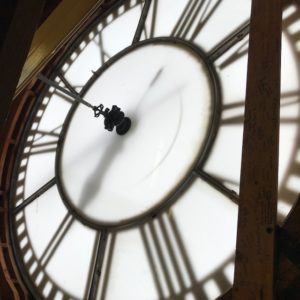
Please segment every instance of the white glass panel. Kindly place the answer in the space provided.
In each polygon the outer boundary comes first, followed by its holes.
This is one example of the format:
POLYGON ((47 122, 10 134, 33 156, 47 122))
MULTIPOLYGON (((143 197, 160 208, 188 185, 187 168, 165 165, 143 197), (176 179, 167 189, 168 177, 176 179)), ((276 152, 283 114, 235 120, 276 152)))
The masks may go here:
MULTIPOLYGON (((222 85, 224 103, 221 118, 221 125, 210 156, 205 167, 206 171, 221 179, 228 187, 233 188, 238 191, 239 180, 243 131, 244 104, 246 84, 247 54, 234 60, 224 68, 223 63, 241 46, 238 44, 216 61, 222 85)), ((283 34, 282 47, 281 91, 282 89, 281 106, 280 149, 279 172, 279 194, 281 198, 286 197, 285 189, 286 181, 292 168, 291 160, 294 155, 295 148, 297 140, 299 112, 299 92, 298 73, 292 46, 285 34, 283 34), (290 73, 291 77, 285 75, 290 73)), ((288 200, 287 199, 280 199, 292 203, 296 198, 288 200)), ((247 49, 246 43, 245 47, 240 50, 247 49)))
MULTIPOLYGON (((300 110, 300 106, 299 95, 300 91, 299 80, 297 64, 295 64, 295 53, 291 43, 289 43, 288 36, 283 33, 282 40, 282 57, 281 80, 281 108, 280 115, 281 119, 280 132, 280 146, 279 153, 280 157, 279 164, 279 194, 280 200, 285 200, 283 195, 280 192, 289 181, 288 177, 294 173, 293 169, 294 169, 293 157, 295 156, 297 149, 297 143, 299 132, 300 110)), ((296 197, 287 202, 291 205, 296 199, 296 197)))
POLYGON ((193 41, 199 46, 207 51, 220 42, 228 35, 235 30, 250 17, 250 9, 251 1, 245 0, 237 2, 233 0, 221 1, 216 0, 210 1, 183 0, 181 1, 164 0, 160 1, 153 1, 153 3, 146 22, 146 30, 150 34, 153 25, 155 37, 166 36, 171 35, 175 37, 193 41))
POLYGON ((103 42, 103 46, 106 52, 111 56, 115 55, 118 52, 131 45, 136 29, 141 13, 141 6, 137 5, 132 8, 127 8, 126 13, 122 14, 116 19, 108 26, 103 29, 102 36, 103 42))
POLYGON ((28 161, 26 176, 25 185, 25 189, 24 198, 26 199, 52 179, 55 175, 54 169, 55 161, 55 149, 48 152, 37 154, 31 155, 28 161))
POLYGON ((205 166, 206 172, 213 175, 218 178, 222 181, 228 182, 232 182, 235 186, 239 186, 241 158, 242 141, 243 133, 243 126, 224 126, 219 129, 215 142, 208 161, 205 166))
MULTIPOLYGON (((73 99, 52 88, 50 88, 43 101, 43 103, 46 107, 43 108, 43 104, 41 107, 44 111, 40 121, 38 129, 40 130, 49 131, 54 130, 63 124, 65 120, 67 114, 71 106, 73 99)), ((65 87, 57 77, 55 81, 63 87, 65 87)))
POLYGON ((25 155, 30 157, 28 158, 27 165, 25 187, 25 199, 45 184, 55 176, 54 170, 56 149, 59 136, 63 123, 71 105, 64 97, 55 93, 52 95, 50 92, 45 98, 38 113, 41 113, 41 119, 39 123, 37 122, 32 125, 28 141, 33 144, 25 148, 25 155), (39 177, 35 175, 39 173, 39 177))
POLYGON ((209 299, 215 299, 219 296, 221 291, 220 290, 217 285, 215 281, 211 279, 204 284, 204 288, 205 292, 207 295, 209 299))
POLYGON ((170 36, 177 22, 180 18, 185 8, 189 1, 185 0, 178 1, 168 0, 164 0, 160 1, 153 1, 152 8, 147 19, 146 26, 149 33, 150 29, 153 23, 154 25, 154 36, 157 37, 166 36, 170 36), (154 16, 153 6, 156 5, 156 12, 154 16), (153 22, 154 19, 154 24, 153 22))
POLYGON ((224 272, 224 268, 233 260, 233 255, 235 248, 237 217, 237 206, 229 199, 198 178, 192 186, 174 206, 172 210, 175 220, 195 276, 196 280, 203 283, 210 279, 214 279, 220 288, 219 284, 217 280, 217 275, 224 272))
POLYGON ((30 240, 36 256, 39 259, 47 249, 46 248, 52 238, 60 225, 64 217, 67 213, 67 211, 61 200, 56 187, 53 187, 44 193, 32 203, 26 207, 25 212, 27 231, 28 229, 28 236, 30 240))
MULTIPOLYGON (((77 168, 77 174, 71 167, 68 172, 74 177, 69 189, 82 199, 82 209, 87 217, 116 222, 145 211, 161 201, 190 169, 202 148, 210 119, 212 100, 207 71, 202 61, 187 53, 173 57, 174 64, 169 68, 170 53, 157 53, 152 49, 153 56, 130 60, 128 56, 121 66, 104 74, 85 97, 93 104, 118 105, 134 120, 131 130, 124 138, 104 131, 102 120, 93 119, 93 112, 84 107, 78 109, 78 121, 72 134, 75 138, 70 145, 69 166, 77 168), (87 202, 101 193, 107 193, 107 199, 94 206, 87 202), (196 90, 189 85, 195 79, 196 90)), ((233 257, 235 243, 237 208, 231 201, 198 178, 193 185, 171 209, 158 218, 137 228, 116 234, 116 242, 106 254, 98 297, 102 300, 104 281, 107 280, 106 299, 119 300, 176 298, 185 299, 212 299, 226 290, 232 282, 234 266, 233 257), (112 265, 107 261, 112 257, 112 265)), ((94 251, 95 233, 68 216, 54 186, 16 215, 16 233, 25 265, 37 289, 46 297, 52 293, 51 299, 73 298, 82 299, 85 294, 94 251)), ((220 128, 205 169, 238 191, 243 123, 243 114, 246 84, 247 42, 246 38, 221 56, 215 63, 222 88, 223 106, 220 128)), ((282 220, 289 211, 299 192, 299 178, 298 169, 300 158, 298 141, 299 113, 298 53, 299 49, 299 18, 295 18, 283 36, 282 81, 279 192, 278 211, 282 220)), ((21 164, 26 170, 18 175, 17 200, 21 202, 54 177, 55 150, 61 128, 71 104, 69 99, 50 87, 37 114, 27 141, 33 143, 33 148, 26 145, 21 164)), ((138 1, 128 1, 89 33, 62 67, 66 77, 77 90, 87 81, 95 70, 112 56, 131 44, 143 5, 138 1)), ((220 1, 203 1, 201 12, 192 11, 184 20, 192 26, 175 37, 191 39, 197 27, 214 6, 218 6, 194 40, 203 49, 210 50, 247 19, 250 13, 250 0, 236 1, 232 0, 220 1)), ((172 33, 186 6, 201 3, 201 1, 153 0, 142 39, 149 37, 154 19, 154 36, 167 36, 172 33), (157 13, 152 9, 157 2, 157 13)), ((294 5, 284 16, 286 18, 294 14, 296 10, 294 5)))
POLYGON ((83 50, 77 48, 77 52, 79 55, 75 57, 73 62, 70 67, 64 74, 65 77, 74 88, 78 91, 80 91, 80 89, 88 80, 93 74, 92 72, 97 70, 101 65, 101 50, 99 46, 99 36, 95 36, 90 42, 87 38, 86 44, 87 43, 83 50))
POLYGON ((106 270, 102 273, 109 276, 105 300, 111 300, 121 299, 124 300, 149 300, 158 299, 150 267, 148 263, 147 255, 142 240, 141 235, 138 229, 121 232, 117 236, 114 248, 112 264, 108 274, 105 274, 106 270))
MULTIPOLYGON (((228 289, 232 281, 233 273, 229 270, 234 260, 233 256, 235 245, 237 214, 237 206, 228 199, 206 183, 197 178, 192 186, 173 207, 172 209, 154 220, 142 225, 137 229, 128 230, 118 234, 114 245, 109 252, 113 251, 111 263, 103 269, 103 280, 108 280, 105 290, 106 299, 110 300, 121 299, 127 300, 138 299, 160 299, 165 298, 174 299, 178 297, 196 299, 211 299, 228 289)), ((102 299, 104 291, 100 289, 98 299, 102 299)))
POLYGON ((238 29, 243 23, 250 19, 251 1, 249 0, 228 0, 224 1, 214 0, 212 1, 205 1, 207 2, 204 6, 208 5, 206 14, 204 15, 207 16, 212 11, 214 6, 217 5, 216 9, 211 15, 211 16, 194 42, 208 51, 212 49, 216 45, 226 37, 234 31, 238 29))
POLYGON ((53 281, 60 286, 67 292, 77 298, 83 299, 86 287, 88 275, 90 268, 95 238, 95 232, 87 227, 76 221, 70 226, 70 227, 62 241, 60 243, 58 247, 46 268, 47 272, 53 281))
POLYGON ((235 55, 241 52, 248 50, 248 39, 247 37, 236 45, 223 55, 216 61, 216 65, 219 72, 218 73, 221 82, 223 102, 226 105, 235 102, 244 101, 245 97, 246 87, 247 66, 248 56, 247 52, 241 56, 235 55))

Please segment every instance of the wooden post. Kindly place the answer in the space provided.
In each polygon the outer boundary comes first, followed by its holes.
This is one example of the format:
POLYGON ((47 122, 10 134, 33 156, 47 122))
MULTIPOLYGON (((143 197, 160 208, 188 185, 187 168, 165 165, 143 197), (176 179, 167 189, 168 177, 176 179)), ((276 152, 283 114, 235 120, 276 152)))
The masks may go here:
POLYGON ((279 132, 280 86, 281 31, 282 13, 281 0, 252 0, 252 9, 251 16, 247 84, 243 143, 238 226, 235 268, 235 274, 233 290, 233 299, 240 300, 273 299, 274 279, 275 244, 275 232, 277 212, 278 166, 279 132))

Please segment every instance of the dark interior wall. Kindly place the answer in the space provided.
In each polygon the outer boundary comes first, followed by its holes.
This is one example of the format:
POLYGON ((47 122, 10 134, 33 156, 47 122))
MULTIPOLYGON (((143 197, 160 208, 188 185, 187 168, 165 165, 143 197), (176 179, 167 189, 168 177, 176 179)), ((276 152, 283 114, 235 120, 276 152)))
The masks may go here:
MULTIPOLYGON (((4 41, 10 25, 16 5, 18 1, 19 0, 1 0, 0 3, 0 51, 1 49, 4 41)), ((39 25, 41 25, 48 17, 51 13, 62 0, 47 0, 45 5, 39 25)))
POLYGON ((18 0, 1 0, 0 7, 0 49, 1 49, 10 25, 11 21, 15 8, 17 1, 18 0))

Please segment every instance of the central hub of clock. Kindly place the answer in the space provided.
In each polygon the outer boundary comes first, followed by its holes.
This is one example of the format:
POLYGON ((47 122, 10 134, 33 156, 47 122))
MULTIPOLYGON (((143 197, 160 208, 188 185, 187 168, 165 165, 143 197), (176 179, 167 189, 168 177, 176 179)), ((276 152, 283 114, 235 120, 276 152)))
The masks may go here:
POLYGON ((122 136, 105 131, 101 122, 91 116, 90 110, 76 103, 69 114, 67 122, 62 131, 61 144, 58 151, 56 168, 59 190, 67 206, 76 215, 84 222, 93 227, 126 225, 158 212, 188 177, 201 158, 201 154, 206 147, 215 109, 216 96, 214 89, 214 76, 201 51, 186 43, 169 39, 155 39, 129 47, 115 56, 104 66, 98 70, 90 82, 90 86, 84 98, 94 106, 100 102, 109 107, 116 104, 132 119, 132 127, 126 135, 122 136))

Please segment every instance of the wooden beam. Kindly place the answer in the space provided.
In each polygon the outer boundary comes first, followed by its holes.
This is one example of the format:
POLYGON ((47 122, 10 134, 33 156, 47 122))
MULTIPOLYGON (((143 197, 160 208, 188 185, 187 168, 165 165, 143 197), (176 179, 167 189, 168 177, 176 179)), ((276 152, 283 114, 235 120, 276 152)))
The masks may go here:
POLYGON ((16 92, 16 97, 29 82, 51 59, 62 46, 68 41, 99 7, 102 4, 103 0, 63 0, 54 10, 44 23, 39 28, 34 36, 30 50, 20 78, 16 92))
MULTIPOLYGON (((282 253, 282 248, 286 247, 286 244, 282 245, 280 239, 277 238, 278 249, 278 258, 276 267, 277 271, 276 278, 276 284, 275 288, 276 292, 275 299, 286 299, 293 300, 300 299, 300 270, 298 266, 292 261, 288 259, 284 253, 282 253)), ((294 206, 287 217, 282 227, 293 240, 298 245, 296 246, 300 245, 300 194, 294 206)), ((232 300, 232 289, 231 289, 225 293, 218 298, 218 300, 232 300)))
POLYGON ((277 211, 278 167, 279 131, 280 81, 281 36, 282 6, 282 0, 252 0, 247 82, 242 159, 239 209, 235 267, 235 273, 233 291, 233 298, 238 300, 273 299, 274 281, 275 241, 275 234, 277 211))

